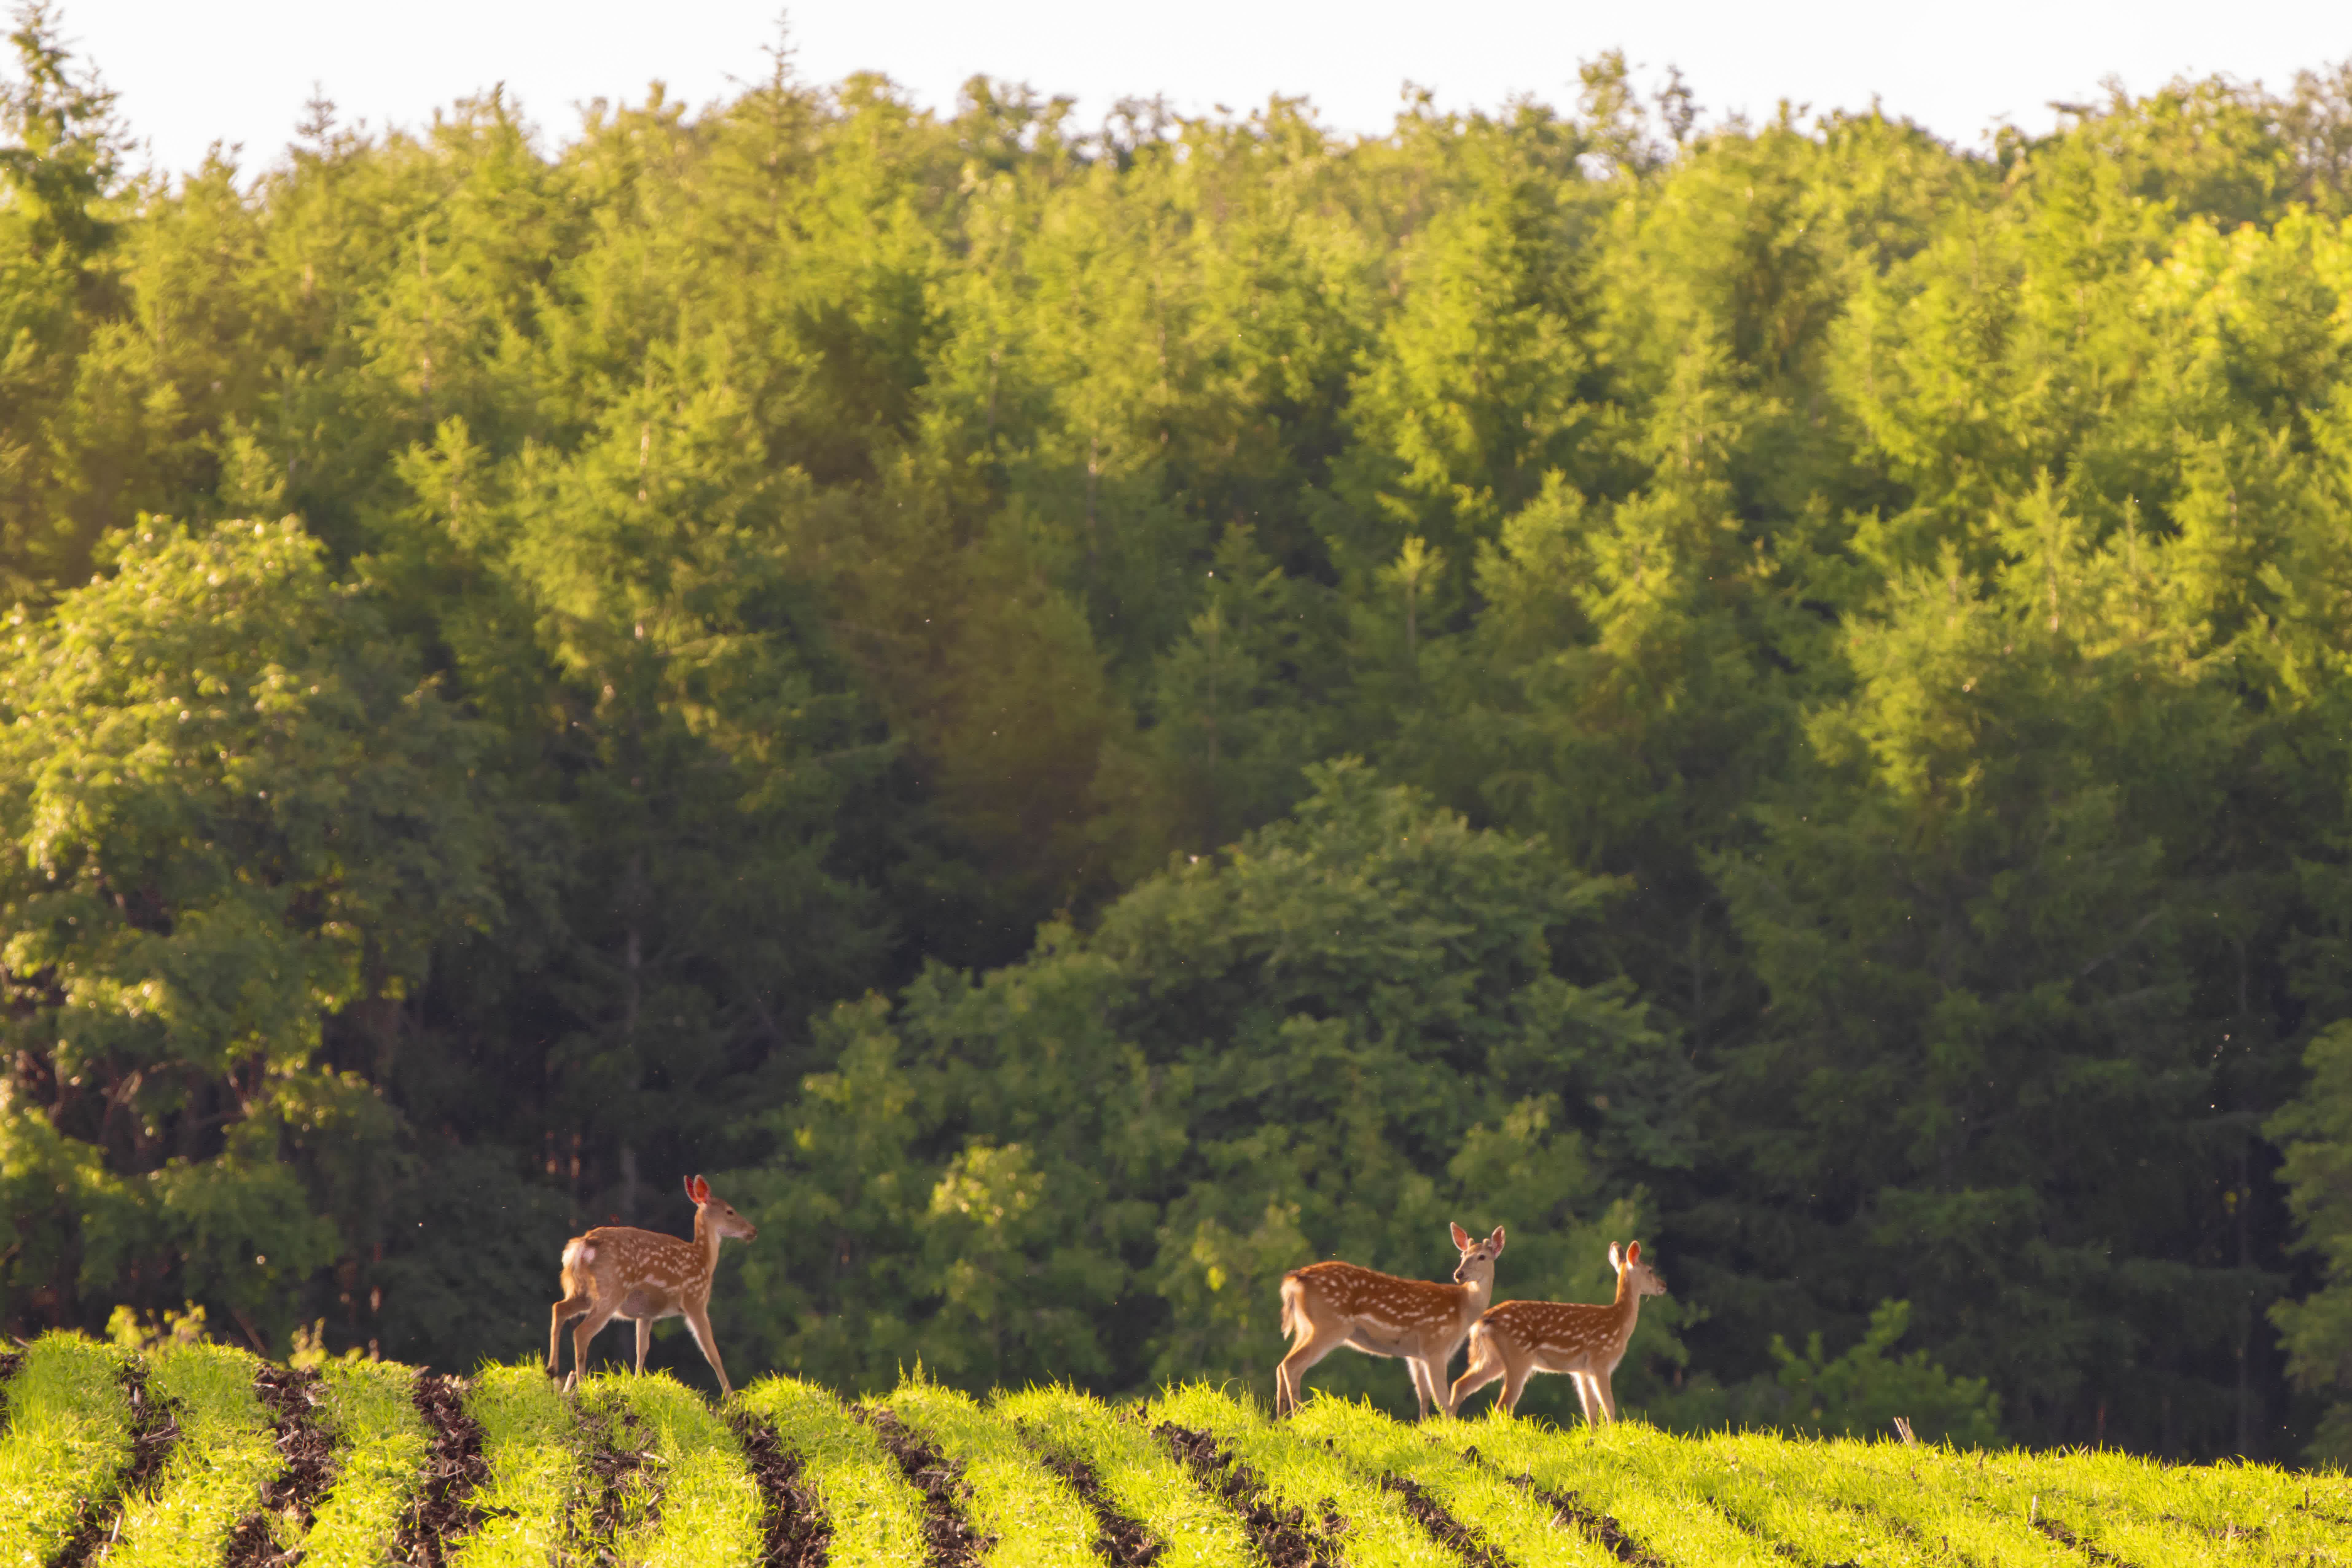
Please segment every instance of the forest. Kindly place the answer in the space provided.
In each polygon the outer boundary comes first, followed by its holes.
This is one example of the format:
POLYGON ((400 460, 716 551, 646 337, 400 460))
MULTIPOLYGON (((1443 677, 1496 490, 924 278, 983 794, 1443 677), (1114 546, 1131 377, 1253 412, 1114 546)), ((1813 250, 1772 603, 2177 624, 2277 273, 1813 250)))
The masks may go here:
MULTIPOLYGON (((193 1323, 262 1354, 356 1352, 461 1372, 541 1344, 565 1237, 610 1221, 684 1232, 698 1172, 761 1229, 724 1255, 711 1311, 731 1368, 856 1391, 1055 1384, 1116 1397, 1202 1377, 1270 1390, 1281 1273, 1327 1256, 1424 1279, 1453 1268, 1446 1224, 1509 1228, 1495 1299, 1605 1296, 1608 1242, 1639 1237, 1667 1281, 1616 1382, 1622 1404, 1669 1428, 1859 1432, 1903 1413, 1923 1432, 2190 1457, 2352 1458, 2352 65, 2269 89, 2218 79, 2109 97, 1966 150, 1888 112, 1724 119, 1603 54, 1549 102, 1450 113, 1412 92, 1386 134, 1339 136, 1300 100, 1196 120, 1135 100, 1088 128, 1065 98, 982 78, 938 111, 878 76, 805 82, 783 38, 730 101, 597 103, 551 126, 495 90, 408 130, 352 130, 321 98, 287 147, 153 172, 54 6, 20 7, 0 82, 0 1329, 146 1336, 193 1323)), ((1397 1363, 1341 1355, 1311 1381, 1411 1410, 1397 1363)), ((701 1376, 701 1357, 670 1323, 656 1360, 701 1376)))

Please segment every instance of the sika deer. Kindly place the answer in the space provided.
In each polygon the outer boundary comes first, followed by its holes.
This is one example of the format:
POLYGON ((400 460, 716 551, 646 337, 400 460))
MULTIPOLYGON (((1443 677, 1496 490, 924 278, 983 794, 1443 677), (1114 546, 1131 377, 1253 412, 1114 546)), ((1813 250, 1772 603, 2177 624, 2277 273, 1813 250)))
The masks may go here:
POLYGON ((1498 1226, 1488 1238, 1476 1242, 1456 1223, 1450 1230, 1461 1257, 1451 1285, 1405 1279, 1343 1262, 1328 1261, 1289 1271, 1281 1282, 1282 1330, 1294 1342, 1277 1368, 1276 1415, 1297 1411, 1305 1372, 1342 1345, 1375 1355, 1405 1358, 1423 1418, 1445 1401, 1441 1374, 1491 1295, 1495 1260, 1505 1246, 1505 1230, 1498 1226))
POLYGON ((615 1316, 635 1321, 637 1373, 643 1373, 654 1321, 682 1315, 719 1381, 723 1397, 731 1392, 706 1311, 721 1242, 727 1237, 752 1240, 757 1228, 722 1200, 714 1198, 700 1175, 687 1179, 687 1194, 697 1205, 692 1242, 634 1227, 600 1226, 569 1241, 563 1251, 562 1279, 566 1297, 552 1307, 548 1373, 557 1375, 562 1327, 572 1318, 583 1318, 573 1332, 573 1367, 565 1389, 576 1386, 590 1341, 615 1316))
POLYGON ((1506 1379, 1499 1407, 1514 1411, 1528 1376, 1538 1372, 1569 1373, 1574 1378, 1587 1424, 1617 1418, 1611 1379, 1635 1327, 1641 1298, 1666 1293, 1663 1279, 1642 1260, 1638 1240, 1622 1249, 1612 1243, 1609 1260, 1617 1272, 1616 1296, 1611 1305, 1570 1304, 1521 1300, 1507 1302, 1486 1310, 1469 1332, 1470 1361, 1464 1375, 1454 1383, 1446 1405, 1449 1415, 1456 1413, 1465 1398, 1498 1376, 1506 1379))

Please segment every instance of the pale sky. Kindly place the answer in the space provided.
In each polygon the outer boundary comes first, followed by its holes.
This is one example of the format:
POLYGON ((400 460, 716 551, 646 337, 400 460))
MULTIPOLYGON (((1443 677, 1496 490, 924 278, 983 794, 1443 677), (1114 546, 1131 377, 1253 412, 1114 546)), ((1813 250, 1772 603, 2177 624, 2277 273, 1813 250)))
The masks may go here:
MULTIPOLYGON (((1351 5, 1249 0, 1107 5, 1100 0, 802 0, 788 10, 801 78, 828 83, 861 68, 886 72, 928 106, 949 109, 961 81, 980 72, 1076 98, 1087 128, 1118 97, 1164 95, 1181 111, 1260 105, 1271 92, 1308 95, 1334 130, 1379 132, 1390 124, 1406 79, 1433 89, 1444 108, 1496 107, 1519 92, 1572 107, 1577 62, 1614 46, 1649 75, 1679 65, 1710 120, 1736 110, 1768 117, 1783 97, 1820 110, 1882 103, 1963 145, 1976 145, 2002 120, 2037 132, 2053 123, 2049 101, 2094 100, 2110 75, 2142 92, 2181 74, 2224 73, 2284 89, 2297 69, 2352 58, 2352 5, 2296 0, 1994 0, 1906 5, 1896 0, 1686 0, 1673 5, 1516 0, 1362 0, 1351 5)), ((598 97, 639 101, 652 79, 698 106, 767 72, 761 47, 776 38, 776 0, 404 0, 397 5, 312 0, 64 0, 64 31, 119 92, 127 124, 164 171, 192 168, 213 140, 244 143, 248 169, 270 163, 289 139, 316 79, 347 122, 421 126, 437 107, 502 80, 552 145, 574 132, 578 104, 598 97)))

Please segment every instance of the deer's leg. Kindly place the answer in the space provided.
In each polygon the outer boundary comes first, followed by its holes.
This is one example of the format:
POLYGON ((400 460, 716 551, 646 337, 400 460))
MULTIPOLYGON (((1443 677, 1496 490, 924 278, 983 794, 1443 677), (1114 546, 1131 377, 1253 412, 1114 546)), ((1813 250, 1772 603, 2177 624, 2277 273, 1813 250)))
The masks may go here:
POLYGON ((1588 1426, 1597 1425, 1596 1402, 1591 1375, 1581 1371, 1570 1373, 1580 1402, 1581 1410, 1588 1426))
POLYGON ((708 1318, 706 1306, 694 1304, 686 1306, 682 1313, 696 1341, 719 1380, 723 1399, 731 1394, 731 1389, 708 1318))
POLYGON ((585 1367, 588 1347, 593 1339, 610 1321, 614 1314, 613 1308, 598 1304, 593 1307, 573 1330, 573 1364, 569 1386, 575 1386, 585 1367))
POLYGON ((551 1377, 557 1375, 560 1368, 560 1348, 563 1325, 572 1319, 589 1311, 593 1305, 592 1299, 583 1295, 569 1297, 554 1304, 551 1310, 551 1334, 547 1373, 551 1377))
POLYGON ((1473 1339, 1470 1362, 1464 1374, 1453 1384, 1446 1403, 1448 1415, 1457 1414, 1462 1404, 1466 1397, 1505 1373, 1504 1359, 1494 1348, 1491 1341, 1478 1337, 1473 1339))
POLYGON ((1527 1382, 1534 1369, 1530 1363, 1507 1364, 1504 1375, 1505 1385, 1499 1401, 1499 1406, 1507 1413, 1514 1413, 1527 1382))
POLYGON ((1327 1332, 1323 1328, 1307 1320, 1303 1335, 1277 1366, 1276 1415, 1295 1414, 1299 1406, 1305 1373, 1345 1342, 1345 1330, 1327 1332))
POLYGON ((644 1373, 654 1320, 649 1316, 635 1319, 636 1359, 635 1371, 640 1376, 644 1373))
POLYGON ((1613 1423, 1617 1418, 1611 1372, 1603 1370, 1591 1373, 1591 1381, 1599 1405, 1606 1420, 1613 1423))

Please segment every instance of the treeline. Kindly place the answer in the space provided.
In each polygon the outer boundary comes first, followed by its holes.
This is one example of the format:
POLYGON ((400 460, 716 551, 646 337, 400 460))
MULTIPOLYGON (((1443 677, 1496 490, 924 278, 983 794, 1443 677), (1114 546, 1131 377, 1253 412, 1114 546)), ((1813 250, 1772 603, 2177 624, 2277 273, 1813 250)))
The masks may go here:
MULTIPOLYGON (((597 105, 561 141, 494 93, 413 132, 352 133, 320 103, 282 156, 140 174, 107 95, 39 5, 19 13, 0 163, 0 563, 18 608, 0 682, 1 1321, 16 1332, 184 1309, 275 1352, 321 1323, 327 1346, 458 1366, 539 1343, 563 1237, 610 1218, 682 1229, 679 1176, 700 1170, 762 1230, 725 1262, 713 1316, 734 1364, 879 1389, 913 1363, 970 1386, 1063 1378, 1110 1394, 1181 1374, 1266 1377, 1282 1270, 1327 1254, 1423 1276, 1451 1264, 1444 1224, 1511 1227, 1498 1295, 1596 1297, 1607 1239, 1639 1234, 1669 1279, 1619 1392, 1663 1420, 1837 1426, 1895 1398, 1921 1427, 2187 1455, 2352 1450, 2352 113, 2342 70, 2275 96, 2217 80, 2094 105, 1971 154, 1879 114, 1699 126, 1683 94, 1643 102, 1614 57, 1587 66, 1576 110, 1406 110, 1384 137, 1336 138, 1299 101, 1202 121, 1138 102, 1083 132, 1063 100, 980 79, 939 114, 874 77, 819 88, 775 68, 729 103, 597 105)), ((1317 1380, 1405 1404, 1395 1367, 1346 1356, 1317 1380)))

